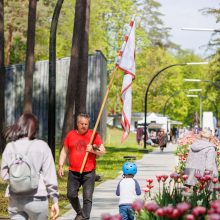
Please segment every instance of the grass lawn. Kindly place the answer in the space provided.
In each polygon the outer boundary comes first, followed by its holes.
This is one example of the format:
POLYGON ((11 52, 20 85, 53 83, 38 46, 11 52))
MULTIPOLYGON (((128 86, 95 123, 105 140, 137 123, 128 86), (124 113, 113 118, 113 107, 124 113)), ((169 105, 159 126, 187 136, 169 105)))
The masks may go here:
MULTIPOLYGON (((124 156, 136 156, 137 160, 141 159, 144 152, 136 142, 135 134, 131 133, 127 139, 121 144, 120 142, 122 134, 122 130, 114 128, 109 128, 108 126, 107 130, 107 134, 106 138, 105 145, 107 152, 105 155, 97 159, 97 174, 101 175, 103 181, 105 180, 112 179, 116 178, 121 170, 122 165, 125 161, 124 156)), ((68 168, 66 165, 66 174, 64 178, 58 178, 60 198, 59 196, 60 215, 67 211, 66 207, 69 203, 66 197, 66 190, 67 176, 68 168)), ((4 196, 5 189, 7 185, 0 180, 0 217, 7 216, 7 200, 4 196)), ((56 157, 55 161, 57 166, 59 154, 59 148, 56 151, 56 157)), ((147 149, 152 152, 153 148, 148 145, 147 149)), ((96 182, 97 186, 101 182, 96 182)))

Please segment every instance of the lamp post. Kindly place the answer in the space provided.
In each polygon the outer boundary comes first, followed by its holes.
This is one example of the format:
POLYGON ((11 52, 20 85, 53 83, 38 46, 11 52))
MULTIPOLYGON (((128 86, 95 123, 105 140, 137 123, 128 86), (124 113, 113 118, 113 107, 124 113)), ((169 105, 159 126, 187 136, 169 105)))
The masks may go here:
POLYGON ((220 32, 220 30, 216 29, 204 28, 181 28, 181 30, 195 31, 202 31, 215 32, 220 32))
MULTIPOLYGON (((209 80, 195 79, 184 79, 185 82, 206 82, 211 84, 217 87, 218 88, 220 88, 220 83, 219 85, 220 81, 213 81, 209 80)), ((215 101, 208 99, 211 101, 212 101, 215 107, 216 113, 216 117, 217 123, 218 125, 218 114, 217 105, 213 102, 215 101)), ((220 30, 217 31, 220 32, 220 30)))
POLYGON ((189 79, 187 78, 183 80, 186 82, 205 82, 210 83, 217 87, 218 88, 220 88, 220 83, 219 85, 220 81, 213 81, 209 80, 195 79, 189 79))
POLYGON ((146 140, 147 130, 147 104, 148 94, 150 86, 156 77, 161 73, 167 69, 168 69, 172 67, 178 66, 195 65, 206 65, 209 63, 207 62, 191 62, 187 63, 180 63, 169 65, 163 68, 154 74, 154 75, 150 81, 148 85, 146 91, 145 96, 144 111, 145 109, 144 116, 144 147, 146 150, 146 144, 147 138, 146 140))
POLYGON ((190 97, 194 97, 192 98, 197 97, 195 98, 199 97, 200 99, 200 126, 202 129, 202 96, 200 95, 189 94, 185 96, 190 97))

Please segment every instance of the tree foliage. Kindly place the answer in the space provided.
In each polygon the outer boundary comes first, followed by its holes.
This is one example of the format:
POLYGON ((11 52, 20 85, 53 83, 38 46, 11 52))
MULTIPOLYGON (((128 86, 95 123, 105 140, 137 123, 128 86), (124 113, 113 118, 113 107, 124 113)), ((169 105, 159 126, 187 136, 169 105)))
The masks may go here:
MULTIPOLYGON (((191 51, 181 50, 179 45, 177 45, 170 40, 170 28, 165 26, 163 22, 163 15, 160 11, 161 4, 156 0, 108 0, 104 1, 100 0, 92 0, 91 5, 89 39, 89 52, 92 53, 96 50, 101 50, 107 59, 108 63, 108 73, 109 79, 114 68, 118 52, 120 49, 132 15, 136 14, 136 78, 133 83, 133 112, 143 112, 145 92, 149 82, 156 72, 168 65, 178 63, 202 61, 203 59, 195 54, 191 51)), ((148 112, 155 111, 153 112, 162 113, 167 99, 175 93, 179 93, 171 98, 165 112, 173 119, 182 121, 186 124, 190 124, 192 115, 196 112, 199 112, 199 100, 186 98, 185 90, 190 88, 203 88, 202 95, 208 97, 203 99, 204 105, 204 110, 215 111, 214 101, 218 108, 219 98, 219 90, 213 84, 203 83, 188 83, 184 82, 183 78, 194 78, 207 79, 215 81, 220 81, 220 50, 214 50, 213 55, 209 57, 210 63, 209 67, 201 66, 177 66, 163 72, 153 83, 149 91, 148 112)), ((5 0, 5 18, 6 22, 5 29, 5 59, 7 64, 19 63, 24 62, 26 46, 25 42, 28 7, 27 0, 5 0)), ((49 37, 49 29, 56 0, 38 1, 36 31, 35 60, 48 59, 49 37)), ((73 25, 73 21, 75 14, 75 1, 71 0, 65 0, 60 15, 57 32, 56 51, 57 58, 59 58, 71 55, 71 46, 73 25)), ((123 76, 123 72, 118 72, 110 93, 107 104, 109 113, 120 113, 122 108, 120 100, 121 86, 123 76)), ((220 10, 208 8, 200 12, 211 16, 215 16, 217 23, 220 19, 220 10)), ((215 33, 212 38, 208 47, 218 46, 220 42, 219 36, 215 33)))

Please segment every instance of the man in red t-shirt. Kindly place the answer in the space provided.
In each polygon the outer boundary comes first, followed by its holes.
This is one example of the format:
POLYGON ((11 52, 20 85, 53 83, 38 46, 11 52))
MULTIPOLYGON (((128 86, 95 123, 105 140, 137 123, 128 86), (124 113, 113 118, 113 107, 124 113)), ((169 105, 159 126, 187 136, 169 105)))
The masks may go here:
POLYGON ((85 219, 89 219, 92 206, 92 199, 95 183, 95 179, 96 175, 95 171, 96 167, 96 156, 100 156, 105 153, 105 149, 100 136, 97 132, 95 135, 94 140, 92 145, 89 144, 93 131, 89 130, 89 126, 90 118, 87 114, 79 114, 77 118, 77 130, 73 130, 69 132, 65 138, 63 147, 60 154, 59 163, 59 168, 58 172, 61 177, 64 175, 64 171, 63 166, 68 155, 69 163, 69 170, 67 186, 67 196, 73 208, 77 214, 75 218, 77 220, 85 219), (83 189, 83 207, 81 207, 78 196, 78 192, 81 185, 83 189), (81 174, 80 171, 86 152, 88 152, 88 157, 84 169, 81 174))

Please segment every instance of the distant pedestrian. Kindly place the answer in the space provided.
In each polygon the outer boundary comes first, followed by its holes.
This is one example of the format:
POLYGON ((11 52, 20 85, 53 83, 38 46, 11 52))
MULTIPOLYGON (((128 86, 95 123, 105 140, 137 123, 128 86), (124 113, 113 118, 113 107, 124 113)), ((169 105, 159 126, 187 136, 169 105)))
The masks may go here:
POLYGON ((167 146, 168 138, 167 134, 166 134, 164 129, 160 129, 158 135, 158 140, 161 152, 163 152, 164 148, 167 146))
POLYGON ((121 180, 120 181, 117 186, 116 195, 120 197, 119 200, 119 212, 122 217, 123 220, 133 220, 134 218, 134 213, 131 207, 132 203, 136 200, 137 196, 142 194, 141 193, 140 186, 136 179, 134 179, 135 174, 137 173, 137 167, 135 163, 129 162, 125 162, 127 163, 124 163, 122 168, 123 174, 123 179, 121 180))
POLYGON ((32 114, 24 112, 14 124, 6 129, 5 135, 8 141, 2 156, 1 171, 1 176, 4 181, 9 181, 9 184, 6 190, 6 197, 9 197, 8 208, 8 212, 11 220, 48 220, 48 196, 52 199, 51 212, 51 218, 55 220, 59 213, 58 198, 58 186, 55 165, 51 151, 47 143, 36 138, 36 134, 38 129, 38 119, 32 114), (39 177, 39 183, 36 182, 36 189, 28 191, 24 188, 22 193, 19 193, 10 186, 10 174, 11 166, 16 157, 16 159, 27 158, 31 163, 33 169, 35 170, 39 177))
POLYGON ((138 127, 136 130, 136 140, 139 145, 141 145, 141 142, 143 145, 142 141, 143 143, 143 128, 142 127, 138 127))

